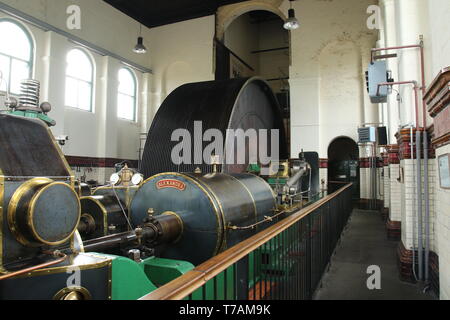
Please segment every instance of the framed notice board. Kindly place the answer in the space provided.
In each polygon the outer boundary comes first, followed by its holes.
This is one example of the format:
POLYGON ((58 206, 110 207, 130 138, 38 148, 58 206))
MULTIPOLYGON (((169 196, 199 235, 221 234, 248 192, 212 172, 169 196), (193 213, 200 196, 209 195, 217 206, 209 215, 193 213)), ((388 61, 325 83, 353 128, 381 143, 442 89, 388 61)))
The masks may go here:
POLYGON ((446 189, 450 189, 450 154, 446 154, 441 156, 438 158, 439 169, 440 187, 446 189))

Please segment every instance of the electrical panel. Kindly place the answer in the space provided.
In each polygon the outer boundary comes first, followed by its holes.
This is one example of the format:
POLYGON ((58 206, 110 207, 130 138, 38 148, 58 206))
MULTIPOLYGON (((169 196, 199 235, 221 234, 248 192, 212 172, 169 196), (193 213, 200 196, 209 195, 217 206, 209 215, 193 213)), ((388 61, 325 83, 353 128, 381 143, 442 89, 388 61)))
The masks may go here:
POLYGON ((374 127, 365 127, 361 128, 358 128, 359 143, 363 144, 366 143, 373 143, 377 141, 377 135, 376 128, 374 127))
POLYGON ((369 64, 368 70, 366 73, 366 80, 368 92, 372 103, 386 103, 389 90, 387 86, 382 86, 378 87, 379 84, 394 81, 391 79, 389 79, 389 73, 387 69, 387 61, 375 61, 369 64))
POLYGON ((358 128, 358 132, 359 142, 360 144, 371 143, 377 143, 382 146, 388 144, 387 135, 387 128, 385 127, 365 127, 361 128, 358 128))

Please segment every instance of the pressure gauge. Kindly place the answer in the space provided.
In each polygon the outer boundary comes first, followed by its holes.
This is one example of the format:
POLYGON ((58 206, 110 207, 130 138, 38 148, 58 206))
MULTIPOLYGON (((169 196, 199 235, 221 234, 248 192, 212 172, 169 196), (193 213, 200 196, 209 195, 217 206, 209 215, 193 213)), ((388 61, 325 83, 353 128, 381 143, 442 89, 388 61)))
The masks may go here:
POLYGON ((113 173, 110 178, 110 181, 112 185, 116 185, 120 182, 121 178, 120 178, 119 174, 115 173, 113 173))
POLYGON ((142 174, 138 173, 136 174, 134 174, 131 181, 132 181, 133 185, 137 186, 138 185, 139 185, 143 182, 144 178, 142 174))

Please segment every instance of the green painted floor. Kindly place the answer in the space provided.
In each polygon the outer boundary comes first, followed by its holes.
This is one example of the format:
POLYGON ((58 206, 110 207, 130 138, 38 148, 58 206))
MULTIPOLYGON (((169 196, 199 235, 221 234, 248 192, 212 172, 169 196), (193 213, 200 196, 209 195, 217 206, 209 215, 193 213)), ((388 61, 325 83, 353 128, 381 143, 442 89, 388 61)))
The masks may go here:
POLYGON ((354 210, 352 216, 334 256, 331 261, 330 270, 323 276, 322 287, 315 292, 315 300, 429 300, 434 299, 431 295, 422 293, 417 285, 407 283, 400 281, 396 253, 398 242, 387 240, 386 229, 378 211, 354 210), (367 272, 368 267, 374 265, 379 266, 381 271, 381 290, 368 290, 367 281, 370 276, 367 272))

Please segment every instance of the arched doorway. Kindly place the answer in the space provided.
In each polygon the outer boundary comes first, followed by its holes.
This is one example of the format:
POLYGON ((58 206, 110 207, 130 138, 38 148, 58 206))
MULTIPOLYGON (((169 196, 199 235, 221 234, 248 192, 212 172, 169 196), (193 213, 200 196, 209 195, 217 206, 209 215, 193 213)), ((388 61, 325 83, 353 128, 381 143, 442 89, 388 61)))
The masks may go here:
POLYGON ((216 80, 225 80, 235 78, 243 78, 257 76, 267 81, 276 96, 283 114, 288 147, 290 144, 290 89, 289 85, 290 53, 290 32, 283 28, 284 20, 279 14, 269 10, 259 8, 255 10, 248 10, 233 19, 225 20, 223 32, 215 41, 215 49, 216 57, 215 76, 216 80))
POLYGON ((331 142, 328 149, 328 186, 329 194, 337 190, 345 184, 350 182, 354 184, 353 191, 354 189, 353 195, 354 199, 360 199, 360 186, 359 159, 359 149, 357 143, 349 137, 338 137, 331 142))

